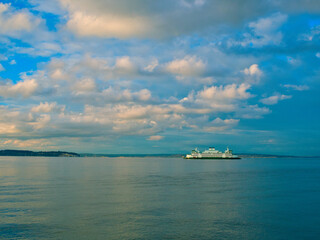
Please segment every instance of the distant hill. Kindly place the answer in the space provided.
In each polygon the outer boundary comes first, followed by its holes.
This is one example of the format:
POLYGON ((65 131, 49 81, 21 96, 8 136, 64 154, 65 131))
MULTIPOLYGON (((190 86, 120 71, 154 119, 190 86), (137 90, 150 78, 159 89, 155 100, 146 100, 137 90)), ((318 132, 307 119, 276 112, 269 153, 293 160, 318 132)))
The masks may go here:
POLYGON ((43 151, 37 152, 25 150, 0 150, 0 156, 33 156, 52 157, 80 157, 80 155, 76 153, 71 152, 53 151, 43 151))

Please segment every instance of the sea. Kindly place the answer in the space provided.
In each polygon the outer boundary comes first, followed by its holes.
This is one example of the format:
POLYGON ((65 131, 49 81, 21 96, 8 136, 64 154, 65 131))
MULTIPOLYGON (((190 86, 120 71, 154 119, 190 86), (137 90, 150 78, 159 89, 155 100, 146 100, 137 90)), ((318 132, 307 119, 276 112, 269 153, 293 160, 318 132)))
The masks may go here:
POLYGON ((257 239, 262 240, 291 239, 320 239, 320 158, 246 158, 238 160, 187 160, 180 158, 156 157, 117 157, 111 158, 103 157, 81 158, 19 157, 0 157, 0 239, 89 239, 198 239, 257 239))

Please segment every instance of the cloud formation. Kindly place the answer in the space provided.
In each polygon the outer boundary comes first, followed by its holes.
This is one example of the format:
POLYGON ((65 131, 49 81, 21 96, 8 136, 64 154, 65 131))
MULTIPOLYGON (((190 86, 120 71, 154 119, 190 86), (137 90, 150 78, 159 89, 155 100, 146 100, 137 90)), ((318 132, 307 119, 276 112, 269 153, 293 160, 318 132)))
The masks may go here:
POLYGON ((5 97, 3 98, 19 97, 23 97, 25 98, 31 96, 37 90, 38 86, 38 84, 35 79, 29 79, 27 80, 21 81, 15 84, 9 82, 5 83, 7 84, 1 85, 0 92, 0 96, 5 97))
POLYGON ((298 85, 290 84, 287 84, 283 85, 285 88, 294 90, 301 91, 309 90, 309 86, 305 85, 298 85))
POLYGON ((206 64, 200 59, 199 59, 195 56, 187 56, 182 59, 177 59, 170 62, 166 65, 166 70, 170 73, 180 76, 199 76, 203 74, 206 68, 206 64))
MULTIPOLYGON (((319 57, 320 25, 318 20, 320 12, 318 1, 274 1, 232 0, 220 1, 196 0, 160 1, 130 0, 55 0, 49 1, 30 0, 22 2, 15 1, 10 4, 0 3, 0 40, 1 44, 0 67, 0 147, 68 148, 75 151, 102 152, 107 148, 119 150, 119 144, 134 152, 144 146, 151 151, 184 151, 189 149, 196 139, 199 145, 210 145, 214 139, 219 144, 230 142, 238 146, 246 139, 247 144, 263 151, 262 146, 269 138, 281 146, 280 136, 292 138, 290 129, 298 129, 306 133, 312 128, 312 142, 317 142, 317 121, 320 116, 309 109, 318 109, 319 57), (302 127, 292 118, 284 124, 278 120, 290 116, 294 110, 306 113, 309 122, 302 127), (271 130, 274 122, 281 131, 271 130)), ((296 149, 293 142, 291 148, 296 149)))
POLYGON ((263 104, 269 105, 273 105, 278 103, 279 101, 287 99, 289 99, 293 96, 288 95, 278 94, 264 98, 260 100, 263 104))
POLYGON ((10 10, 10 4, 6 4, 0 3, 0 23, 1 27, 0 30, 0 34, 11 35, 15 35, 22 31, 30 32, 33 28, 40 24, 40 20, 34 17, 27 11, 14 11, 10 10))
POLYGON ((155 135, 151 136, 147 139, 150 141, 158 141, 163 139, 165 137, 158 135, 155 135))

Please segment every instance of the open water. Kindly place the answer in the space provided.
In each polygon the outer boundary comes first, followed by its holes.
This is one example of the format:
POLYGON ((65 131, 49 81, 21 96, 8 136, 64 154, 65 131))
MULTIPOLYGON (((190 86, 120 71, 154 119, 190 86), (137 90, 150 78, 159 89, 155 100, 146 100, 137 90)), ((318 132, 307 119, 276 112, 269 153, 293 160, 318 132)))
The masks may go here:
POLYGON ((231 160, 186 160, 178 158, 53 158, 31 157, 0 157, 0 239, 155 239, 292 239, 320 239, 320 159, 282 159, 270 158, 231 160))

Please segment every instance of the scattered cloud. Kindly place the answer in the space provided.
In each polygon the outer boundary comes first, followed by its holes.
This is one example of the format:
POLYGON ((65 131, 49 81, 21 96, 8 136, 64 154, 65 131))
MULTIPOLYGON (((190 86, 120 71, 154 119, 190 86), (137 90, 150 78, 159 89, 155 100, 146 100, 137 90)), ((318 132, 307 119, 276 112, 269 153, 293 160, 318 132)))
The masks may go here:
POLYGON ((248 31, 245 31, 240 37, 228 39, 228 43, 229 47, 240 46, 244 47, 257 48, 261 48, 267 46, 277 46, 281 44, 283 39, 283 33, 281 28, 283 24, 287 21, 287 15, 278 12, 266 17, 259 18, 258 20, 250 22, 248 25, 248 31))
POLYGON ((222 86, 216 87, 218 86, 213 86, 205 89, 197 94, 197 96, 201 99, 215 100, 234 99, 246 99, 250 97, 250 93, 246 92, 250 87, 250 85, 244 84, 240 84, 238 87, 235 83, 230 85, 222 86))
POLYGON ((44 22, 42 18, 37 16, 32 13, 27 9, 17 9, 13 7, 10 3, 0 3, 0 26, 1 24, 0 32, 0 36, 20 39, 23 41, 33 41, 34 35, 38 35, 37 38, 41 40, 47 37, 49 34, 45 32, 44 27, 44 22), (27 37, 29 39, 24 39, 27 37))
POLYGON ((9 140, 0 141, 0 146, 4 147, 2 148, 10 149, 14 148, 15 149, 35 149, 43 151, 45 149, 51 149, 52 144, 49 140, 45 139, 31 139, 27 140, 13 139, 7 139, 9 140))
POLYGON ((147 140, 152 141, 158 141, 163 139, 165 137, 163 136, 158 135, 154 135, 149 137, 148 136, 147 140))
POLYGON ((0 61, 7 61, 8 59, 5 55, 1 54, 0 55, 0 61))
POLYGON ((266 105, 273 105, 278 103, 279 101, 292 98, 293 97, 289 95, 278 94, 265 98, 264 98, 259 101, 266 105))
MULTIPOLYGON (((287 1, 252 1, 162 0, 160 6, 157 1, 133 0, 55 0, 49 1, 29 0, 24 3, 15 0, 10 4, 0 3, 0 40, 2 53, 0 57, 0 126, 1 146, 12 147, 38 147, 47 148, 64 146, 70 140, 70 149, 78 144, 80 150, 88 146, 99 151, 109 144, 116 149, 118 141, 127 142, 126 146, 133 146, 142 142, 152 149, 154 142, 160 140, 158 148, 171 146, 175 150, 188 143, 191 137, 199 136, 204 145, 209 143, 215 133, 222 137, 220 141, 229 141, 245 136, 239 129, 251 129, 255 133, 265 127, 265 114, 272 114, 273 106, 283 100, 293 98, 285 105, 302 109, 301 98, 295 98, 295 94, 303 96, 313 109, 317 109, 318 101, 312 101, 319 93, 317 86, 319 76, 318 65, 320 34, 318 16, 320 12, 318 1, 311 0, 302 4, 299 0, 287 1), (176 141, 178 136, 183 138, 182 142, 176 141), (280 94, 285 89, 288 94, 280 94)), ((265 138, 258 139, 256 144, 263 144, 263 139, 279 139, 275 136, 266 134, 265 138)), ((280 114, 287 114, 287 108, 279 104, 280 114)), ((283 127, 293 129, 295 124, 294 119, 283 127)), ((311 121, 305 128, 317 128, 311 121)))
POLYGON ((256 105, 250 105, 243 107, 245 108, 238 109, 240 110, 236 113, 236 117, 242 118, 245 119, 259 119, 263 118, 264 115, 272 113, 271 112, 271 110, 269 108, 265 107, 259 107, 258 104, 254 104, 256 105))
POLYGON ((209 126, 205 126, 203 129, 204 131, 209 132, 215 132, 224 131, 228 129, 234 128, 239 122, 239 119, 228 119, 222 120, 221 118, 217 118, 215 119, 209 123, 209 126))
POLYGON ((84 94, 88 92, 94 92, 96 89, 96 84, 94 80, 90 78, 86 78, 81 80, 77 82, 76 82, 73 88, 76 95, 80 94, 84 94))
POLYGON ((15 84, 13 84, 9 82, 7 84, 3 85, 1 85, 0 90, 0 96, 5 97, 3 98, 19 97, 21 96, 25 98, 31 96, 37 89, 39 85, 35 79, 29 79, 31 80, 27 80, 21 81, 15 84))
POLYGON ((170 73, 180 76, 200 76, 204 73, 206 66, 206 64, 200 59, 195 56, 187 56, 182 59, 177 59, 170 62, 166 65, 166 70, 170 73))
POLYGON ((39 24, 39 20, 37 19, 33 19, 30 13, 26 11, 14 11, 9 4, 0 3, 0 26, 1 24, 0 34, 4 34, 13 35, 20 31, 25 31, 29 32, 33 29, 33 25, 37 25, 39 24))
POLYGON ((153 59, 155 60, 151 60, 153 61, 143 69, 148 72, 153 72, 155 68, 159 65, 159 63, 157 59, 153 59))
POLYGON ((64 111, 65 107, 66 106, 61 106, 59 107, 56 102, 49 103, 47 102, 43 103, 41 102, 40 104, 31 108, 31 112, 38 113, 49 113, 55 111, 59 112, 64 111))
POLYGON ((71 17, 67 24, 67 26, 71 31, 80 36, 87 36, 106 37, 110 38, 111 37, 123 38, 134 37, 138 37, 141 35, 146 35, 146 32, 150 31, 151 27, 148 23, 150 19, 146 19, 142 17, 128 17, 110 16, 106 15, 102 16, 98 16, 86 14, 87 13, 77 11, 72 13, 70 17, 71 17))
POLYGON ((305 85, 296 85, 290 84, 287 84, 283 85, 285 88, 293 90, 302 91, 309 90, 309 86, 305 85))
POLYGON ((9 134, 18 132, 18 130, 14 124, 8 123, 0 123, 0 135, 7 134, 9 134))
POLYGON ((260 18, 258 21, 249 23, 249 27, 253 30, 254 34, 254 38, 250 39, 253 41, 251 41, 253 45, 261 46, 273 44, 278 46, 281 42, 283 37, 282 31, 281 33, 280 27, 287 21, 287 15, 285 15, 281 13, 277 13, 265 18, 260 18))
POLYGON ((131 60, 129 56, 124 56, 116 59, 116 61, 115 66, 114 66, 117 71, 125 73, 132 73, 136 71, 136 68, 134 64, 131 60))
POLYGON ((261 77, 263 73, 262 72, 259 68, 258 64, 252 64, 249 68, 245 68, 243 71, 244 73, 247 77, 247 82, 252 84, 253 83, 257 83, 259 82, 261 77))

